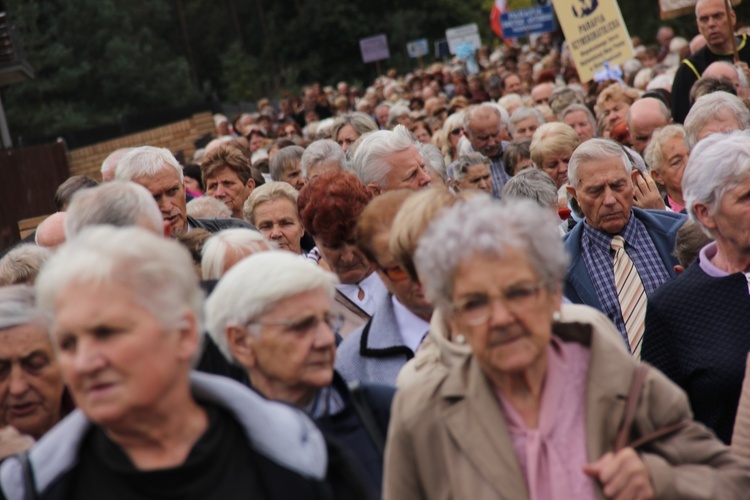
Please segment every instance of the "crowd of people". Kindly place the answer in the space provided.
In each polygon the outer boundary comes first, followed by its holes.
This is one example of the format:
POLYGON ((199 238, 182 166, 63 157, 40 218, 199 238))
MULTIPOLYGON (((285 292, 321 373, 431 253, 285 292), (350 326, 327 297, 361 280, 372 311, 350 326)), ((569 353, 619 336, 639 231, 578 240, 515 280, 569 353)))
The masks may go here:
POLYGON ((695 11, 699 36, 688 42, 663 25, 650 46, 636 42, 636 58, 602 81, 580 82, 565 42, 543 34, 531 45, 506 45, 476 54, 480 73, 468 75, 459 60, 400 76, 390 71, 362 92, 341 81, 336 88, 309 86, 302 97, 259 101, 257 113, 215 117, 216 137, 182 164, 166 149, 145 145, 113 151, 102 164, 100 180, 74 175, 59 187, 54 200, 58 210, 37 228, 34 242, 12 247, 0 262, 0 499, 143 498, 498 499, 741 499, 750 486, 750 284, 750 46, 722 0, 698 0, 695 11))

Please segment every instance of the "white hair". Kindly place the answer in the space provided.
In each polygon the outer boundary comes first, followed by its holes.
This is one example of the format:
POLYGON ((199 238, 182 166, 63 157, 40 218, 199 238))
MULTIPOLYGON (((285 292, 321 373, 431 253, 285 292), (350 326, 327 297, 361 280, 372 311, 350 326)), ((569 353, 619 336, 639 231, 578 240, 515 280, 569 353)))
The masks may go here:
POLYGON ((189 201, 186 206, 187 215, 194 218, 231 218, 232 212, 226 204, 211 196, 200 196, 189 201))
POLYGON ((750 131, 735 131, 728 134, 714 134, 700 141, 691 152, 682 180, 682 188, 687 210, 691 218, 697 222, 708 235, 713 236, 697 217, 694 208, 695 203, 700 203, 708 206, 710 215, 714 215, 718 209, 721 200, 727 191, 750 178, 750 131))
POLYGON ((154 232, 158 235, 164 235, 164 222, 158 206, 150 192, 144 187, 133 182, 114 181, 76 192, 73 196, 69 205, 64 225, 67 240, 73 238, 85 227, 94 225, 107 224, 119 227, 139 226, 154 232))
POLYGON ((244 327, 274 307, 277 302, 301 293, 321 288, 333 299, 338 281, 334 274, 324 270, 310 261, 286 251, 271 251, 255 254, 245 259, 230 269, 220 281, 206 302, 206 323, 208 332, 223 354, 230 360, 234 359, 226 334, 227 327, 234 326, 244 327))
POLYGON ((194 268, 193 261, 187 249, 177 242, 137 227, 117 228, 110 226, 93 226, 83 230, 78 236, 59 248, 57 252, 45 265, 35 283, 38 305, 50 322, 54 321, 55 304, 65 288, 73 284, 83 284, 93 286, 114 283, 121 285, 130 290, 133 300, 152 315, 164 329, 174 329, 182 326, 186 312, 191 311, 196 316, 198 332, 202 333, 201 324, 203 297, 194 268))
POLYGON ((35 324, 46 328, 45 319, 36 306, 34 290, 33 286, 22 284, 7 286, 0 288, 0 331, 30 324, 35 324))
POLYGON ((433 144, 418 143, 416 146, 421 155, 426 168, 434 172, 443 179, 447 179, 447 169, 444 158, 439 148, 433 144))
POLYGON ((493 114, 498 117, 500 131, 507 129, 509 120, 507 111, 500 105, 493 103, 484 103, 482 104, 468 107, 464 112, 464 119, 463 126, 465 131, 470 137, 473 136, 473 132, 470 127, 471 122, 478 116, 485 116, 489 114, 493 114))
POLYGON ((102 163, 100 171, 104 181, 109 176, 114 177, 115 170, 119 162, 122 157, 133 149, 132 147, 128 147, 124 148, 120 148, 114 151, 107 156, 102 163))
POLYGON ((304 152, 304 148, 297 146, 289 146, 279 150, 270 160, 269 165, 269 173, 273 181, 282 181, 284 176, 294 167, 300 162, 304 152))
POLYGON ((393 166, 387 160, 389 156, 406 150, 411 147, 416 145, 410 132, 403 125, 397 125, 392 131, 384 130, 375 131, 361 136, 359 144, 352 158, 351 164, 354 172, 365 185, 376 184, 381 187, 386 187, 386 179, 393 166))
POLYGON ((700 133, 709 121, 716 120, 724 110, 729 111, 739 125, 741 130, 750 129, 750 112, 740 99, 736 96, 722 91, 718 91, 699 97, 691 108, 684 122, 684 126, 686 131, 685 143, 690 151, 696 144, 700 133))
POLYGON ((536 118, 539 127, 547 122, 546 121, 542 114, 538 109, 530 107, 518 107, 513 113, 509 121, 509 128, 511 136, 515 136, 516 130, 516 124, 529 118, 536 118))
POLYGON ((673 138, 679 138, 684 141, 685 135, 685 131, 682 125, 674 124, 676 125, 669 125, 659 128, 654 131, 651 139, 644 153, 644 158, 650 169, 657 172, 661 171, 665 159, 662 150, 664 143, 673 138))
POLYGON ((308 173, 310 169, 320 164, 338 164, 343 172, 347 167, 346 155, 341 146, 334 141, 329 139, 314 141, 305 150, 300 161, 300 165, 303 176, 306 180, 309 180, 308 173))
POLYGON ((177 173, 181 183, 183 180, 183 169, 169 150, 165 148, 160 148, 149 146, 143 146, 133 149, 126 154, 119 160, 115 173, 115 180, 130 181, 142 177, 151 177, 157 175, 166 168, 165 164, 173 168, 177 173))
POLYGON ((46 261, 51 257, 52 251, 47 248, 41 247, 31 243, 27 244, 22 244, 12 249, 4 256, 0 260, 0 287, 18 284, 32 284, 38 274, 46 261))
POLYGON ((576 187, 580 180, 577 174, 578 167, 583 163, 596 162, 611 158, 619 158, 624 167, 629 175, 632 171, 633 165, 628 155, 623 147, 615 141, 607 139, 592 138, 580 144, 575 150, 570 160, 568 167, 568 173, 569 185, 576 187))
POLYGON ((225 272, 224 268, 227 257, 230 253, 235 257, 252 255, 257 252, 271 250, 271 246, 266 239, 260 232, 244 228, 233 228, 220 231, 207 239, 202 248, 201 271, 203 280, 219 280, 225 272))

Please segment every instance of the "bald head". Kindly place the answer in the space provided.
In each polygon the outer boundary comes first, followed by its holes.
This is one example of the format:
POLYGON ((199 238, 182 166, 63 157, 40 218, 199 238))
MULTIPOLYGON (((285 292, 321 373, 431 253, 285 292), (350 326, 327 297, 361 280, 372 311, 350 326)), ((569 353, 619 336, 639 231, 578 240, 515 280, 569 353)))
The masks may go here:
POLYGON ((651 139, 652 134, 655 130, 671 123, 671 118, 670 111, 662 101, 655 98, 647 97, 637 100, 632 104, 628 113, 627 120, 628 128, 634 149, 642 156, 651 139))
POLYGON ((65 242, 64 221, 65 223, 66 212, 56 212, 50 216, 37 227, 35 238, 37 246, 44 247, 53 250, 65 242))
POLYGON ((725 61, 716 61, 708 66, 701 77, 710 77, 717 78, 723 76, 730 80, 735 87, 738 97, 747 97, 750 93, 747 86, 741 84, 737 68, 730 63, 725 61))
POLYGON ((113 180, 115 175, 115 170, 120 159, 133 148, 127 147, 118 149, 108 155, 103 162, 101 168, 102 182, 108 182, 113 180))

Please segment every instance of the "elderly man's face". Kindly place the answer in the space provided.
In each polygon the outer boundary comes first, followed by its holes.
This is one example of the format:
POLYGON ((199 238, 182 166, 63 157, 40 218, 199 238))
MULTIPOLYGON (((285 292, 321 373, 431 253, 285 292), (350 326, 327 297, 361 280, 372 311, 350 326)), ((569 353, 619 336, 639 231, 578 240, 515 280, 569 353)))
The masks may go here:
POLYGON ((56 302, 53 336, 59 364, 65 381, 77 406, 94 422, 105 427, 131 424, 146 413, 157 414, 161 411, 167 411, 175 390, 187 381, 191 360, 198 346, 198 334, 194 316, 186 312, 181 329, 169 330, 164 328, 128 287, 113 282, 100 284, 74 282, 63 288, 56 302))
POLYGON ((242 218, 243 204, 255 187, 255 183, 253 179, 249 179, 247 183, 243 183, 238 174, 229 167, 225 167, 217 171, 210 177, 206 179, 206 195, 213 197, 224 203, 232 211, 232 217, 238 218, 242 218))
POLYGON ((514 93, 519 94, 519 95, 523 94, 523 89, 521 81, 518 75, 513 74, 506 77, 504 81, 504 86, 503 95, 514 93))
POLYGON ((563 118, 564 123, 572 127, 578 135, 581 143, 594 137, 596 132, 594 125, 589 120, 587 114, 583 111, 574 111, 565 115, 564 120, 563 118))
POLYGON ((418 150, 413 145, 402 151, 390 155, 385 159, 392 167, 386 176, 385 185, 381 190, 383 191, 406 188, 407 189, 418 190, 429 186, 431 180, 429 175, 426 171, 422 157, 418 150))
POLYGON ((630 218, 634 194, 634 188, 632 179, 619 157, 611 157, 603 160, 584 162, 579 165, 577 170, 578 182, 576 186, 569 186, 568 189, 577 200, 589 226, 610 234, 616 234, 624 228, 630 218))
POLYGON ((342 284, 357 284, 371 274, 372 270, 366 258, 358 248, 352 234, 351 238, 345 241, 326 241, 319 237, 315 237, 315 242, 323 258, 330 268, 338 277, 342 284))
POLYGON ((549 98, 551 94, 554 90, 554 85, 548 83, 544 83, 536 86, 532 89, 531 94, 532 99, 536 105, 545 104, 549 104, 549 98))
POLYGON ((39 325, 29 324, 18 326, 0 331, 0 423, 14 427, 22 433, 38 439, 60 420, 63 389, 63 381, 49 339, 47 331, 39 325))
MULTIPOLYGON (((651 137, 656 129, 667 125, 669 121, 656 109, 645 110, 645 109, 636 114, 631 115, 630 128, 629 130, 634 149, 642 156, 651 139, 651 137)), ((633 112, 634 107, 631 107, 631 113, 633 112)))
POLYGON ((468 137, 474 150, 481 153, 490 158, 494 158, 500 153, 502 146, 502 135, 503 129, 498 116, 494 113, 478 114, 473 118, 469 124, 468 137))
POLYGON ((385 127, 388 121, 389 112, 389 108, 385 106, 381 106, 376 108, 375 113, 376 120, 378 124, 381 128, 385 127))
POLYGON ((169 222, 172 234, 181 234, 187 231, 186 196, 183 182, 180 181, 179 175, 173 167, 165 163, 163 169, 155 175, 148 177, 146 176, 134 178, 133 181, 147 188, 156 201, 162 214, 163 220, 169 222))
POLYGON ((696 134, 696 140, 699 141, 708 136, 715 133, 726 133, 742 129, 741 125, 740 125, 730 111, 722 109, 718 111, 716 118, 707 121, 705 125, 696 134))
POLYGON ((524 120, 519 121, 515 126, 515 132, 512 139, 518 139, 528 137, 532 137, 537 128, 540 126, 538 119, 534 117, 531 117, 524 120))

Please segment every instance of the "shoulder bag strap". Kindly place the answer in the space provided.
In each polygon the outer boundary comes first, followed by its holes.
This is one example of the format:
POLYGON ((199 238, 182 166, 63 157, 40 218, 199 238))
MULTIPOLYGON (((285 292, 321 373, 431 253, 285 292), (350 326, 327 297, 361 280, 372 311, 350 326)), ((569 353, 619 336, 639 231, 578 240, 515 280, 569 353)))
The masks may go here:
POLYGON ((363 386, 358 382, 352 382, 349 387, 352 402, 359 418, 381 456, 384 456, 385 438, 377 422, 365 395, 363 386))

